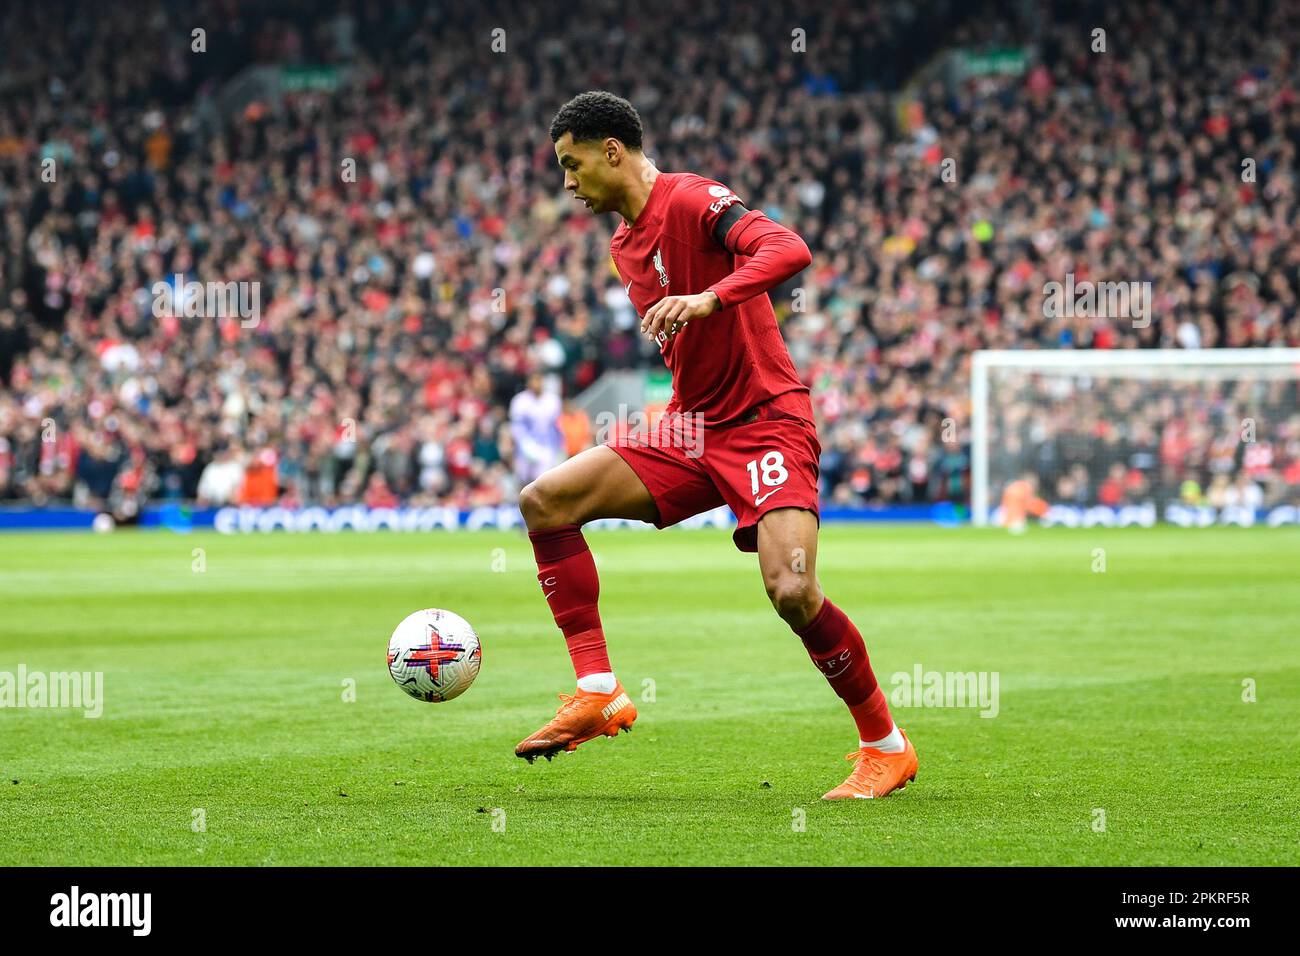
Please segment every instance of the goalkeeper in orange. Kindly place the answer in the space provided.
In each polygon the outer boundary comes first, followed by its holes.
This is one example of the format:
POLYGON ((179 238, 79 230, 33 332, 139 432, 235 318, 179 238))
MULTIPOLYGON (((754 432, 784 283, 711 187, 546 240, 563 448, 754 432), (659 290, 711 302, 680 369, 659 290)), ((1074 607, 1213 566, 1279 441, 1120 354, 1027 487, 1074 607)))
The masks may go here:
POLYGON ((1023 533, 1026 529, 1028 515, 1041 519, 1048 509, 1047 503, 1037 495, 1038 485, 1037 475, 1027 471, 1020 479, 1010 482, 1004 490, 1001 503, 1001 524, 1013 533, 1023 533))

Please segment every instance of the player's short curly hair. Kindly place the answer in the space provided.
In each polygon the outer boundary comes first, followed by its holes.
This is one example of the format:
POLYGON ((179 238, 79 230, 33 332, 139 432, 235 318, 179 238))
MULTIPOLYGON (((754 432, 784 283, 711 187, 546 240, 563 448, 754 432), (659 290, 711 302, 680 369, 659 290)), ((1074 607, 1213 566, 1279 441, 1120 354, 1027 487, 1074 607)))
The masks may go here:
POLYGON ((638 111, 627 100, 606 91, 587 91, 576 96, 561 107, 552 122, 550 129, 551 141, 555 142, 566 132, 570 132, 575 143, 615 137, 630 149, 641 150, 643 131, 638 111))

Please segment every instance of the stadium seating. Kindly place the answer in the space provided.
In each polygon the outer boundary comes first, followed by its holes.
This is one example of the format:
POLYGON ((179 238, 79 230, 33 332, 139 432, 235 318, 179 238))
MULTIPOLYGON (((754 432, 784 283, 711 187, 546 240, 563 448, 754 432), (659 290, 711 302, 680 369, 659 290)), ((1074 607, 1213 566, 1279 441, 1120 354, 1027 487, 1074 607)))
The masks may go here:
MULTIPOLYGON (((1089 49, 1091 24, 1068 3, 989 20, 954 2, 940 34, 909 5, 836 3, 797 23, 776 3, 667 2, 635 7, 576 0, 557 18, 533 5, 368 5, 201 3, 181 22, 161 3, 141 2, 137 19, 117 22, 94 3, 14 5, 1 16, 0 132, 0 502, 111 507, 165 498, 220 503, 499 504, 517 494, 506 408, 531 370, 554 374, 570 397, 607 370, 656 366, 607 257, 614 216, 596 219, 564 193, 546 128, 556 108, 582 88, 611 88, 637 105, 647 129, 647 150, 662 170, 692 170, 722 181, 807 239, 814 263, 772 297, 797 366, 813 389, 823 442, 823 498, 838 505, 965 500, 968 493, 969 355, 978 348, 1190 348, 1300 346, 1296 73, 1277 37, 1295 35, 1300 15, 1286 4, 1207 4, 1203 15, 1144 5, 1114 6, 1108 35, 1128 47, 1122 60, 1089 49), (1154 319, 1146 329, 1113 320, 1043 316, 1043 286, 1066 275, 1152 282, 1154 319), (154 287, 175 277, 259 283, 260 319, 157 317, 154 287), (941 49, 1029 49, 1025 72, 906 86, 941 49), (255 65, 276 70, 281 94, 238 98, 258 84, 255 65), (1222 40, 1215 64, 1201 62, 1211 31, 1222 40), (730 45, 679 40, 694 27, 730 45), (504 28, 505 51, 492 51, 493 29, 504 28), (199 53, 192 29, 207 24, 199 53)), ((1180 449, 1203 488, 1235 477, 1208 465, 1223 434, 1174 420, 1168 426, 1202 444, 1180 449)), ((1300 483, 1300 420, 1289 421, 1275 450, 1275 481, 1300 483)), ((1106 475, 1073 475, 1071 500, 1098 501, 1106 475)), ((1169 440, 1150 427, 1151 456, 1169 440)))

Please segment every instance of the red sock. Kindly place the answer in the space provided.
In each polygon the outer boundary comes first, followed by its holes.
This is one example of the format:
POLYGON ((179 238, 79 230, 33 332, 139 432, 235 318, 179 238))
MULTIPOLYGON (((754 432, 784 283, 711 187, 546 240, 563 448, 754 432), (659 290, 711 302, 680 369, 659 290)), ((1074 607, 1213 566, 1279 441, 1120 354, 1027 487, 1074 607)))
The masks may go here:
POLYGON ((814 663, 824 675, 833 689, 847 704, 856 722, 861 740, 874 741, 887 737, 894 725, 886 701, 873 673, 862 637, 848 617, 827 598, 811 622, 796 631, 814 663))
POLYGON ((612 672, 598 610, 599 582, 592 555, 578 525, 571 524, 529 533, 539 570, 538 578, 557 624, 564 635, 577 677, 581 678, 590 674, 612 672))
POLYGON ((861 741, 882 741, 890 732, 893 726, 893 720, 888 708, 887 700, 881 688, 877 686, 870 696, 864 701, 858 704, 848 706, 858 728, 861 741))

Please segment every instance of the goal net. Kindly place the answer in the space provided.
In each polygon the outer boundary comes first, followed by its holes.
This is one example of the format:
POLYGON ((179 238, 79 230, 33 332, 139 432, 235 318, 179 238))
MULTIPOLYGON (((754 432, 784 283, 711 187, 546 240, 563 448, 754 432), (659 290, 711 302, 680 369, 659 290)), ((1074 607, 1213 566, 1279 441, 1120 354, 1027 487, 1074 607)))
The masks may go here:
POLYGON ((1219 349, 1211 350, 1128 350, 976 351, 971 365, 972 517, 976 525, 1003 523, 1028 509, 1050 523, 1078 524, 1225 523, 1296 524, 1300 503, 1300 349, 1219 349))

